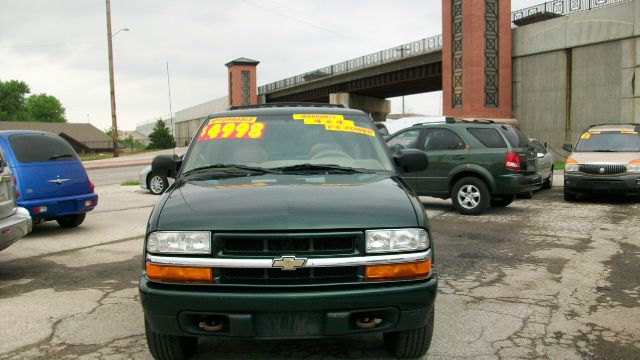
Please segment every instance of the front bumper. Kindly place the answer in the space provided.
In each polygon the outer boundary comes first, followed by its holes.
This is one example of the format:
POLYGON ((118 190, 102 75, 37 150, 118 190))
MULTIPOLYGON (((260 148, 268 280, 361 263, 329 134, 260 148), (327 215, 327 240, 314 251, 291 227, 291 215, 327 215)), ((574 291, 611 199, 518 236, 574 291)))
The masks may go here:
POLYGON ((94 193, 87 193, 89 194, 84 194, 61 197, 18 201, 18 205, 27 209, 35 221, 54 218, 62 216, 89 212, 94 209, 98 202, 98 195, 94 193), (34 207, 46 206, 48 211, 41 213, 34 213, 34 207), (89 200, 93 201, 94 206, 85 206, 85 201, 89 200))
POLYGON ((515 173, 496 176, 496 188, 495 195, 514 195, 520 193, 536 190, 542 187, 543 179, 542 175, 537 172, 532 174, 521 174, 515 173))
POLYGON ((0 220, 0 251, 8 247, 14 243, 19 239, 25 236, 32 231, 32 219, 27 209, 21 207, 17 207, 15 213, 10 216, 0 220))
POLYGON ((255 338, 316 338, 372 332, 405 330, 424 326, 435 301, 437 288, 436 278, 398 283, 373 284, 345 287, 337 286, 300 289, 270 289, 227 287, 211 288, 183 285, 166 285, 149 282, 144 275, 139 283, 140 297, 146 320, 156 333, 183 336, 221 336, 255 338), (200 329, 197 323, 208 318, 222 319, 225 325, 222 330, 212 333, 200 329), (369 315, 381 318, 382 322, 370 330, 355 326, 355 319, 369 315))
POLYGON ((601 175, 597 175, 578 173, 565 173, 564 182, 565 189, 571 192, 592 193, 634 194, 640 194, 640 174, 601 175))

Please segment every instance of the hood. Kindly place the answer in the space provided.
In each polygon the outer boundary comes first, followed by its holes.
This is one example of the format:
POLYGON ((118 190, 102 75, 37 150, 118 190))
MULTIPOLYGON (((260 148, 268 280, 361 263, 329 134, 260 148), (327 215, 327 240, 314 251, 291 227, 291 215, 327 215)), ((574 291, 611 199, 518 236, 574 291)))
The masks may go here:
POLYGON ((578 162, 578 164, 618 164, 625 165, 629 164, 633 160, 640 159, 640 152, 573 152, 570 157, 578 162))
POLYGON ((345 175, 269 175, 221 180, 180 182, 167 197, 157 220, 157 230, 191 230, 248 231, 354 229, 406 227, 415 227, 418 223, 417 216, 406 189, 398 178, 377 174, 349 174, 345 175))

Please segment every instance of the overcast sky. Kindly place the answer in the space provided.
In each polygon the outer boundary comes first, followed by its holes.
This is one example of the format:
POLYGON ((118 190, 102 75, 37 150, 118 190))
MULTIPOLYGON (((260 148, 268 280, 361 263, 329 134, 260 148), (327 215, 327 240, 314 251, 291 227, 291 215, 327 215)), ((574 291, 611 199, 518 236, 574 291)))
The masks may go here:
MULTIPOLYGON (((120 129, 133 130, 136 124, 169 112, 166 70, 167 60, 170 68, 173 112, 228 94, 225 62, 241 57, 258 60, 258 86, 362 55, 441 33, 441 0, 182 0, 111 0, 112 32, 129 27, 129 32, 120 32, 113 41, 118 123, 120 129)), ((45 93, 56 96, 65 105, 68 122, 90 122, 102 130, 111 126, 108 74, 105 0, 0 0, 0 80, 23 80, 30 86, 32 93, 45 93)), ((407 111, 436 115, 439 111, 440 93, 406 96, 405 105, 407 111)), ((518 9, 543 2, 539 0, 512 0, 512 9, 518 9)), ((393 112, 401 112, 400 99, 393 99, 393 112)))

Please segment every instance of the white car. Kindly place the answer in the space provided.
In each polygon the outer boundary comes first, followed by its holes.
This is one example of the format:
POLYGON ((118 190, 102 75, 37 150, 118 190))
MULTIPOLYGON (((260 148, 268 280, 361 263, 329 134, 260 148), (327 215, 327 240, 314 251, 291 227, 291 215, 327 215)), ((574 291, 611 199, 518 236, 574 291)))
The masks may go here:
POLYGON ((149 190, 152 194, 157 195, 161 195, 169 187, 170 183, 167 177, 151 173, 151 164, 142 170, 139 175, 140 181, 140 186, 142 189, 149 190))
POLYGON ((436 123, 446 123, 446 117, 442 116, 414 116, 412 117, 406 117, 395 120, 388 120, 383 123, 387 130, 390 136, 391 135, 401 130, 412 126, 417 124, 436 123))

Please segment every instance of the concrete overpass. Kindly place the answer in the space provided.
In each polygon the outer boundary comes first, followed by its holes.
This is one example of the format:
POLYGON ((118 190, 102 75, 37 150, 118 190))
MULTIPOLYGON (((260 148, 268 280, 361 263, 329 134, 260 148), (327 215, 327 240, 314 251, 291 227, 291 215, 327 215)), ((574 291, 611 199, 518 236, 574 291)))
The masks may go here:
MULTIPOLYGON (((513 28, 511 32, 511 112, 529 135, 542 138, 558 148, 562 142, 575 139, 576 134, 591 123, 614 122, 640 122, 640 79, 640 51, 640 0, 554 0, 543 4, 512 12, 513 28)), ((290 77, 258 88, 259 102, 301 101, 338 102, 370 112, 379 118, 389 111, 385 98, 441 90, 443 81, 442 51, 443 39, 441 34, 290 77)))

